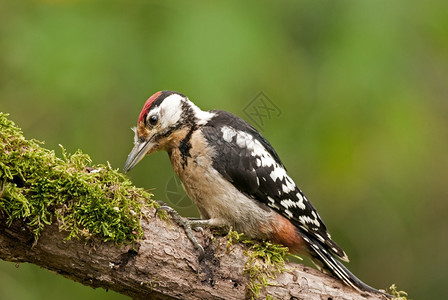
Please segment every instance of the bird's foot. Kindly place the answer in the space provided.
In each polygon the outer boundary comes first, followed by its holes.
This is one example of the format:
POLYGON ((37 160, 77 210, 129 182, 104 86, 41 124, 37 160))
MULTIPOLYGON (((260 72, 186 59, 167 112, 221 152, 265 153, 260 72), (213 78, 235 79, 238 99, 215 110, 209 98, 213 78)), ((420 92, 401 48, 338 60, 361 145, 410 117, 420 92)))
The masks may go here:
POLYGON ((178 225, 183 227, 187 236, 192 243, 195 249, 200 252, 199 257, 199 261, 203 260, 205 256, 205 252, 202 246, 197 240, 192 231, 192 228, 196 228, 202 231, 201 225, 207 225, 207 223, 202 221, 208 221, 206 220, 192 220, 186 219, 181 217, 179 213, 171 207, 167 205, 163 204, 156 211, 156 213, 161 210, 167 212, 178 225))
POLYGON ((195 220, 196 221, 202 220, 202 219, 194 217, 187 217, 188 221, 190 222, 190 226, 194 231, 204 233, 203 225, 205 225, 209 226, 209 224, 196 224, 195 220))

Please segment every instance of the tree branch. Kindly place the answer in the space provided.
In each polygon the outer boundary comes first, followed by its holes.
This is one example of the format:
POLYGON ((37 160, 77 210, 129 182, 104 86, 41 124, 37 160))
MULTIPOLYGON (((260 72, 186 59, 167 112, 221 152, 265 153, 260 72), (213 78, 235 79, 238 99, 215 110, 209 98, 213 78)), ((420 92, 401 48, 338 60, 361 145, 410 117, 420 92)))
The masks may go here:
MULTIPOLYGON (((125 178, 112 170, 95 169, 84 165, 85 157, 79 154, 75 157, 60 159, 55 158, 53 152, 43 149, 32 141, 26 141, 12 122, 6 120, 1 113, 0 156, 0 258, 7 261, 32 263, 94 288, 99 287, 113 290, 136 299, 242 299, 255 296, 248 287, 254 279, 247 274, 247 246, 241 243, 229 246, 227 237, 213 237, 209 230, 194 233, 205 249, 205 259, 198 261, 198 253, 185 235, 183 228, 155 217, 154 206, 143 204, 145 196, 141 196, 142 191, 130 186, 125 178), (134 242, 130 244, 119 246, 124 240, 134 242)), ((258 296, 263 298, 269 295, 278 299, 386 299, 379 295, 362 294, 346 286, 338 280, 296 263, 289 262, 278 276, 269 279, 270 284, 262 288, 258 296)))
MULTIPOLYGON (((179 298, 184 299, 244 299, 247 295, 248 276, 243 272, 247 258, 244 254, 244 245, 239 244, 233 245, 229 254, 226 250, 227 238, 218 236, 212 240, 210 232, 196 233, 197 237, 205 247, 206 257, 202 262, 198 262, 198 254, 184 234, 183 229, 156 218, 144 218, 141 223, 145 237, 133 247, 129 245, 120 247, 111 242, 103 242, 94 237, 87 242, 82 238, 65 241, 67 233, 59 230, 58 224, 46 226, 34 248, 34 233, 24 229, 22 221, 15 221, 10 227, 0 221, 0 259, 17 262, 29 262, 53 271, 70 279, 92 287, 100 287, 113 290, 136 299, 150 298, 163 299, 179 298)), ((290 262, 286 267, 289 271, 285 271, 276 278, 271 280, 272 284, 263 289, 259 297, 264 297, 268 294, 279 299, 385 299, 377 295, 363 295, 344 285, 338 280, 302 265, 290 262)), ((147 216, 154 216, 154 209, 142 211, 147 216)))

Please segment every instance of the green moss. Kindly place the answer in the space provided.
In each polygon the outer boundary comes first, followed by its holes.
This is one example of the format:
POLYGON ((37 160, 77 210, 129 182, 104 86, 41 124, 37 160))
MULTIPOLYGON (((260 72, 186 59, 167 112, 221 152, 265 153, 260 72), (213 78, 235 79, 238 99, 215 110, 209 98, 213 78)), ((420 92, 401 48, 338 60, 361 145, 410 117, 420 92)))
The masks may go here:
POLYGON ((99 236, 103 241, 113 241, 118 244, 125 242, 132 242, 142 237, 142 230, 140 225, 141 209, 143 205, 153 205, 150 194, 141 189, 134 187, 127 178, 109 165, 92 165, 90 157, 78 150, 74 155, 68 155, 62 146, 62 158, 58 158, 53 151, 41 147, 41 143, 35 140, 26 140, 17 126, 7 118, 7 114, 0 113, 0 216, 10 224, 15 220, 23 220, 27 227, 34 232, 36 240, 45 226, 54 222, 58 222, 60 229, 68 232, 67 238, 99 236))
POLYGON ((408 300, 408 294, 404 291, 398 291, 397 285, 393 284, 389 287, 389 294, 391 294, 394 298, 392 299, 401 300, 408 300))
POLYGON ((239 242, 242 238, 244 234, 243 233, 239 233, 235 231, 231 230, 233 229, 231 227, 229 231, 227 234, 227 243, 226 250, 228 254, 231 250, 231 246, 239 242))
POLYGON ((272 283, 269 282, 270 279, 275 279, 277 275, 286 270, 285 265, 288 253, 288 248, 283 246, 271 243, 267 241, 263 241, 259 243, 250 240, 242 241, 250 246, 246 253, 248 259, 245 264, 245 273, 249 274, 248 295, 251 298, 257 298, 261 290, 272 283))
MULTIPOLYGON (((247 298, 253 299, 258 297, 262 289, 273 284, 268 281, 276 278, 276 276, 286 270, 286 263, 290 256, 300 259, 300 257, 290 254, 288 247, 272 243, 268 241, 256 241, 245 237, 243 233, 240 233, 230 230, 227 236, 227 251, 230 251, 231 246, 236 243, 241 242, 247 245, 248 249, 244 252, 248 258, 244 267, 244 272, 249 275, 249 282, 247 288, 247 298)), ((268 294, 265 299, 272 299, 272 296, 268 294)))

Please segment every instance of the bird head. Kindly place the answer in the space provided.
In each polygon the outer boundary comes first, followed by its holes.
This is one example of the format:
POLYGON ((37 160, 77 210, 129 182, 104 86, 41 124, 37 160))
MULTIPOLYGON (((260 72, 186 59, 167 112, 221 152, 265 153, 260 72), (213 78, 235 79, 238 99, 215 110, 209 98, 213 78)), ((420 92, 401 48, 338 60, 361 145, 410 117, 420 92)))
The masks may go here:
POLYGON ((123 171, 127 172, 140 162, 145 155, 153 153, 166 147, 170 136, 175 131, 180 130, 184 123, 183 120, 186 116, 184 110, 188 111, 188 99, 182 94, 170 91, 159 91, 147 99, 139 115, 137 126, 133 129, 135 133, 134 142, 134 146, 127 158, 123 171))
POLYGON ((141 111, 138 119, 137 126, 133 129, 135 133, 134 142, 134 146, 127 158, 123 171, 127 172, 130 170, 142 160, 144 156, 160 150, 165 150, 169 151, 176 141, 184 135, 198 122, 198 118, 202 118, 207 112, 202 111, 185 96, 179 93, 171 91, 159 91, 150 97, 145 103, 141 111))

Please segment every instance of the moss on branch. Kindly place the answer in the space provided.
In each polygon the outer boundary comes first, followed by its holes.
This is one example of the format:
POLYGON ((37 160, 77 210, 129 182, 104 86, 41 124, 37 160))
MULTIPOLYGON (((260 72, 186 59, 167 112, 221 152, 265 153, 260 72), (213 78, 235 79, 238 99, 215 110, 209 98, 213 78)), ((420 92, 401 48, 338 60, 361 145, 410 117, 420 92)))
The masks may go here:
MULTIPOLYGON (((260 292, 268 286, 274 284, 269 281, 275 280, 276 276, 286 270, 287 270, 286 265, 289 257, 293 257, 299 260, 303 259, 296 255, 289 253, 288 247, 280 245, 267 241, 259 241, 251 239, 242 233, 239 233, 230 229, 227 235, 227 245, 226 250, 230 253, 232 245, 241 242, 247 246, 247 249, 243 252, 247 259, 244 266, 244 273, 249 275, 249 280, 246 292, 246 298, 251 299, 258 299, 260 292)), ((266 297, 270 297, 268 293, 266 297)))
MULTIPOLYGON (((155 241, 142 241, 141 252, 151 253, 151 259, 142 264, 128 264, 129 257, 139 254, 125 250, 121 253, 120 247, 112 247, 112 257, 124 258, 113 261, 112 266, 121 265, 118 269, 110 267, 110 252, 105 252, 103 245, 101 253, 107 257, 103 263, 97 263, 95 268, 89 270, 109 275, 105 277, 95 276, 103 285, 129 295, 146 297, 149 290, 143 289, 141 277, 128 275, 144 274, 144 279, 154 276, 153 270, 160 265, 171 267, 171 273, 162 280, 172 285, 165 285, 165 289, 151 284, 149 294, 156 288, 158 293, 173 295, 173 285, 176 293, 182 293, 188 284, 178 285, 179 278, 170 282, 174 274, 197 276, 191 269, 200 270, 202 266, 196 264, 196 257, 183 260, 189 262, 184 270, 179 270, 179 265, 169 265, 172 257, 164 253, 150 252, 158 248, 151 245, 165 245, 162 236, 171 243, 175 238, 163 227, 157 227, 156 232, 143 217, 143 210, 156 204, 151 198, 152 194, 133 186, 130 180, 109 165, 93 165, 89 156, 79 150, 70 156, 61 145, 62 157, 57 157, 54 151, 43 148, 41 142, 24 138, 20 129, 0 111, 0 218, 3 228, 18 220, 20 225, 9 227, 17 229, 22 233, 22 226, 26 226, 34 234, 36 242, 46 225, 53 224, 50 239, 47 230, 42 234, 41 243, 58 243, 53 239, 54 235, 63 236, 67 239, 83 237, 88 239, 94 236, 104 241, 112 241, 117 244, 137 242, 143 235, 141 220, 148 235, 156 236, 155 241), (125 273, 128 280, 132 276, 130 285, 121 286, 122 280, 110 280, 125 273), (120 268, 136 268, 136 272, 127 271, 123 273, 120 268), (62 234, 54 230, 56 225, 62 234), (129 288, 135 282, 137 287, 129 288), (148 267, 152 262, 153 268, 148 267)), ((212 272, 207 269, 208 275, 216 273, 215 278, 226 278, 214 286, 200 284, 189 291, 201 292, 205 295, 215 292, 217 287, 227 287, 225 291, 240 295, 237 287, 239 282, 246 282, 246 279, 231 281, 245 274, 248 278, 245 293, 246 298, 259 298, 262 293, 270 300, 287 289, 287 293, 322 295, 318 288, 305 288, 299 284, 292 285, 291 272, 301 271, 302 277, 311 276, 310 284, 330 281, 336 287, 337 293, 353 293, 353 291, 330 277, 321 277, 309 271, 292 268, 293 264, 288 263, 288 248, 265 241, 260 242, 247 238, 242 234, 230 230, 227 236, 226 253, 233 251, 233 245, 242 242, 246 247, 237 247, 242 253, 236 262, 230 255, 220 258, 220 266, 212 272), (233 270, 243 258, 247 258, 240 266, 241 274, 233 274, 229 277, 229 269, 233 270), (229 281, 238 284, 229 287, 229 281)), ((12 238, 6 233, 7 245, 14 244, 5 250, 3 257, 15 257, 11 253, 11 249, 20 250, 21 239, 12 238)), ((64 274, 84 270, 85 265, 83 261, 76 269, 66 265, 62 266, 60 272, 64 274)), ((406 293, 392 286, 391 293, 398 299, 406 299, 406 293)), ((86 272, 82 271, 70 278, 86 283, 86 272)), ((55 270, 53 252, 43 266, 55 270)), ((38 251, 30 262, 43 264, 38 251)), ((26 244, 25 251, 28 255, 42 244, 39 244, 30 249, 26 244)), ((187 251, 183 251, 182 256, 192 255, 187 251)), ((90 258, 90 253, 84 253, 85 257, 90 258)), ((384 298, 375 294, 375 299, 384 298)), ((328 291, 323 291, 326 299, 328 291)), ((49 247, 44 247, 47 252, 49 247)))
POLYGON ((141 209, 143 205, 154 205, 150 194, 142 189, 134 187, 130 180, 109 165, 92 165, 90 157, 79 150, 72 155, 68 155, 62 146, 62 158, 57 157, 54 151, 43 148, 41 142, 34 140, 26 140, 23 136, 21 130, 4 113, 0 113, 0 216, 10 224, 15 220, 24 220, 27 227, 35 234, 36 241, 44 226, 58 221, 60 230, 67 231, 67 238, 89 237, 96 235, 104 241, 112 241, 118 244, 132 242, 142 237, 142 230, 140 225, 141 209))

